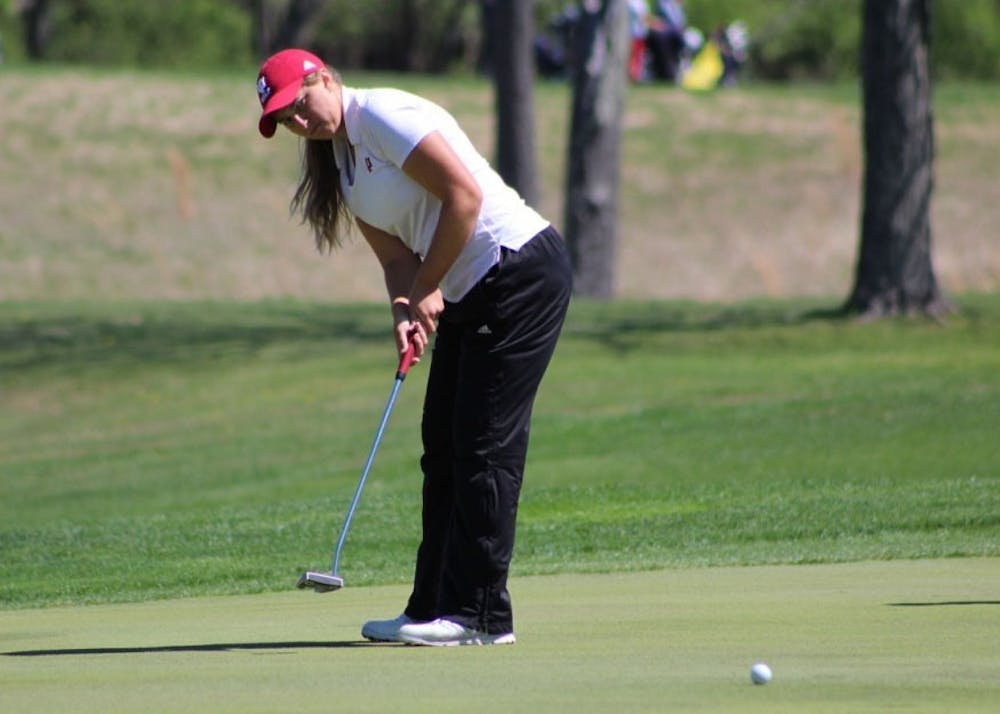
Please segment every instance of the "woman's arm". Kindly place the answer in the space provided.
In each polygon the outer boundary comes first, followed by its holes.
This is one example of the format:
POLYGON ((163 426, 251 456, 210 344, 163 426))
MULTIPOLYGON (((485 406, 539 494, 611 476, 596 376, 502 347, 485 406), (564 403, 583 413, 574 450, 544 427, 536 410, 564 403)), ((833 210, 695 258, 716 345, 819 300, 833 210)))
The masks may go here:
POLYGON ((428 333, 422 324, 413 318, 409 305, 409 297, 416 273, 422 264, 419 258, 398 238, 357 218, 356 223, 382 266, 386 286, 390 301, 396 341, 401 353, 406 349, 408 340, 412 340, 415 350, 415 362, 422 356, 428 343, 428 333), (411 337, 407 335, 416 327, 411 337))
POLYGON ((423 138, 403 163, 402 168, 407 175, 440 200, 442 205, 438 223, 427 253, 413 276, 413 282, 407 294, 411 313, 429 333, 435 331, 437 320, 444 307, 438 286, 472 236, 483 201, 482 191, 472 175, 441 134, 435 131, 423 138))

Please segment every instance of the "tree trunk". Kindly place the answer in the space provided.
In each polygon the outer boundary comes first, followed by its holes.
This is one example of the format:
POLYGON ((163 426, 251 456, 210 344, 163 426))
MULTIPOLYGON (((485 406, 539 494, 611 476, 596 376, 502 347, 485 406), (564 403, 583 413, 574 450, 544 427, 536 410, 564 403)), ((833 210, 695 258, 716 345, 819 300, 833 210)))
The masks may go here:
POLYGON ((48 36, 49 0, 29 0, 22 4, 21 11, 23 25, 26 55, 33 60, 44 60, 46 53, 48 36))
POLYGON ((291 47, 309 47, 315 39, 318 27, 327 9, 326 0, 240 0, 251 16, 254 51, 260 60, 276 52, 291 47))
POLYGON ((506 183, 516 189, 528 204, 537 206, 539 198, 535 159, 533 90, 534 78, 533 49, 534 24, 533 19, 533 0, 498 0, 493 7, 493 25, 489 30, 494 39, 493 76, 494 80, 497 123, 497 170, 506 183))
POLYGON ((494 69, 494 49, 498 42, 498 38, 495 32, 495 19, 498 0, 480 0, 480 28, 481 42, 476 65, 479 72, 492 76, 494 69))
POLYGON ((579 17, 574 33, 573 93, 567 173, 565 232, 574 269, 576 293, 585 296, 599 298, 613 298, 614 284, 620 141, 627 83, 627 60, 629 48, 627 0, 580 0, 579 17))
POLYGON ((248 7, 251 13, 254 56, 259 59, 267 58, 271 52, 272 45, 270 37, 270 14, 268 10, 267 0, 249 0, 248 7))
POLYGON ((438 39, 429 43, 431 51, 427 52, 429 59, 424 71, 431 72, 446 72, 456 59, 464 56, 466 43, 461 29, 463 16, 468 0, 452 0, 451 4, 442 4, 443 29, 435 34, 438 39))
POLYGON ((310 45, 315 38, 318 24, 326 8, 323 0, 292 0, 286 14, 285 21, 279 29, 278 38, 281 47, 301 47, 310 45))
POLYGON ((930 0, 864 0, 862 63, 865 165, 860 249, 854 288, 843 309, 873 317, 910 313, 938 314, 949 309, 936 281, 931 260, 930 206, 933 183, 934 142, 929 65, 930 0))

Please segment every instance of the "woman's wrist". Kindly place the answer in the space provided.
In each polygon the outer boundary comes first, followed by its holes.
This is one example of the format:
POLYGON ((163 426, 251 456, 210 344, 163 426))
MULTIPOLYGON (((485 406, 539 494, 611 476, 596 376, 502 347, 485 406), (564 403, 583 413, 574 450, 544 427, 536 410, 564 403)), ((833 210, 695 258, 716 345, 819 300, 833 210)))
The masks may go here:
POLYGON ((393 298, 391 305, 391 312, 395 322, 408 321, 411 319, 409 303, 409 299, 402 297, 393 298))

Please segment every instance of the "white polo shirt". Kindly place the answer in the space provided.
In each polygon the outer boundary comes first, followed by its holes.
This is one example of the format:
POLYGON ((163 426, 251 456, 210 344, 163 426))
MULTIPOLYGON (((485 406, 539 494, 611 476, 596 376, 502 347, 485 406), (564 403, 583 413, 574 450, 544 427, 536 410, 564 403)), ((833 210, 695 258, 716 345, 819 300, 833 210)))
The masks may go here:
POLYGON ((441 208, 441 201, 405 174, 400 167, 419 142, 433 131, 439 131, 476 180, 482 190, 483 202, 473 235, 439 285, 444 299, 453 302, 460 300, 489 270, 499 259, 501 247, 517 250, 550 223, 526 205, 517 192, 507 186, 479 153, 451 115, 436 103, 394 88, 362 90, 342 87, 347 140, 334 139, 333 144, 345 201, 354 216, 396 237, 421 258, 426 255, 436 228, 441 208))

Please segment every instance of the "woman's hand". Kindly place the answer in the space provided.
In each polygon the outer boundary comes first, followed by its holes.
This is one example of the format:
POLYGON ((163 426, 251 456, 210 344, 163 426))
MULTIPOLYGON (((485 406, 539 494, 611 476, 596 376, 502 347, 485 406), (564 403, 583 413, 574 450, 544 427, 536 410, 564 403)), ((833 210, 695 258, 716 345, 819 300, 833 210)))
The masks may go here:
POLYGON ((400 356, 404 354, 408 348, 409 344, 413 344, 414 350, 413 364, 418 363, 425 352, 429 343, 429 339, 427 334, 418 322, 402 322, 396 324, 395 331, 395 337, 400 356))
POLYGON ((417 363, 426 350, 429 343, 428 333, 420 322, 411 317, 408 303, 403 300, 398 300, 393 303, 394 333, 395 339, 400 355, 404 354, 411 342, 414 348, 414 354, 413 363, 417 363))
POLYGON ((409 298, 409 310, 412 317, 421 327, 426 336, 437 331, 437 326, 440 316, 444 309, 444 301, 440 290, 436 288, 432 290, 423 287, 416 281, 411 291, 409 298))

